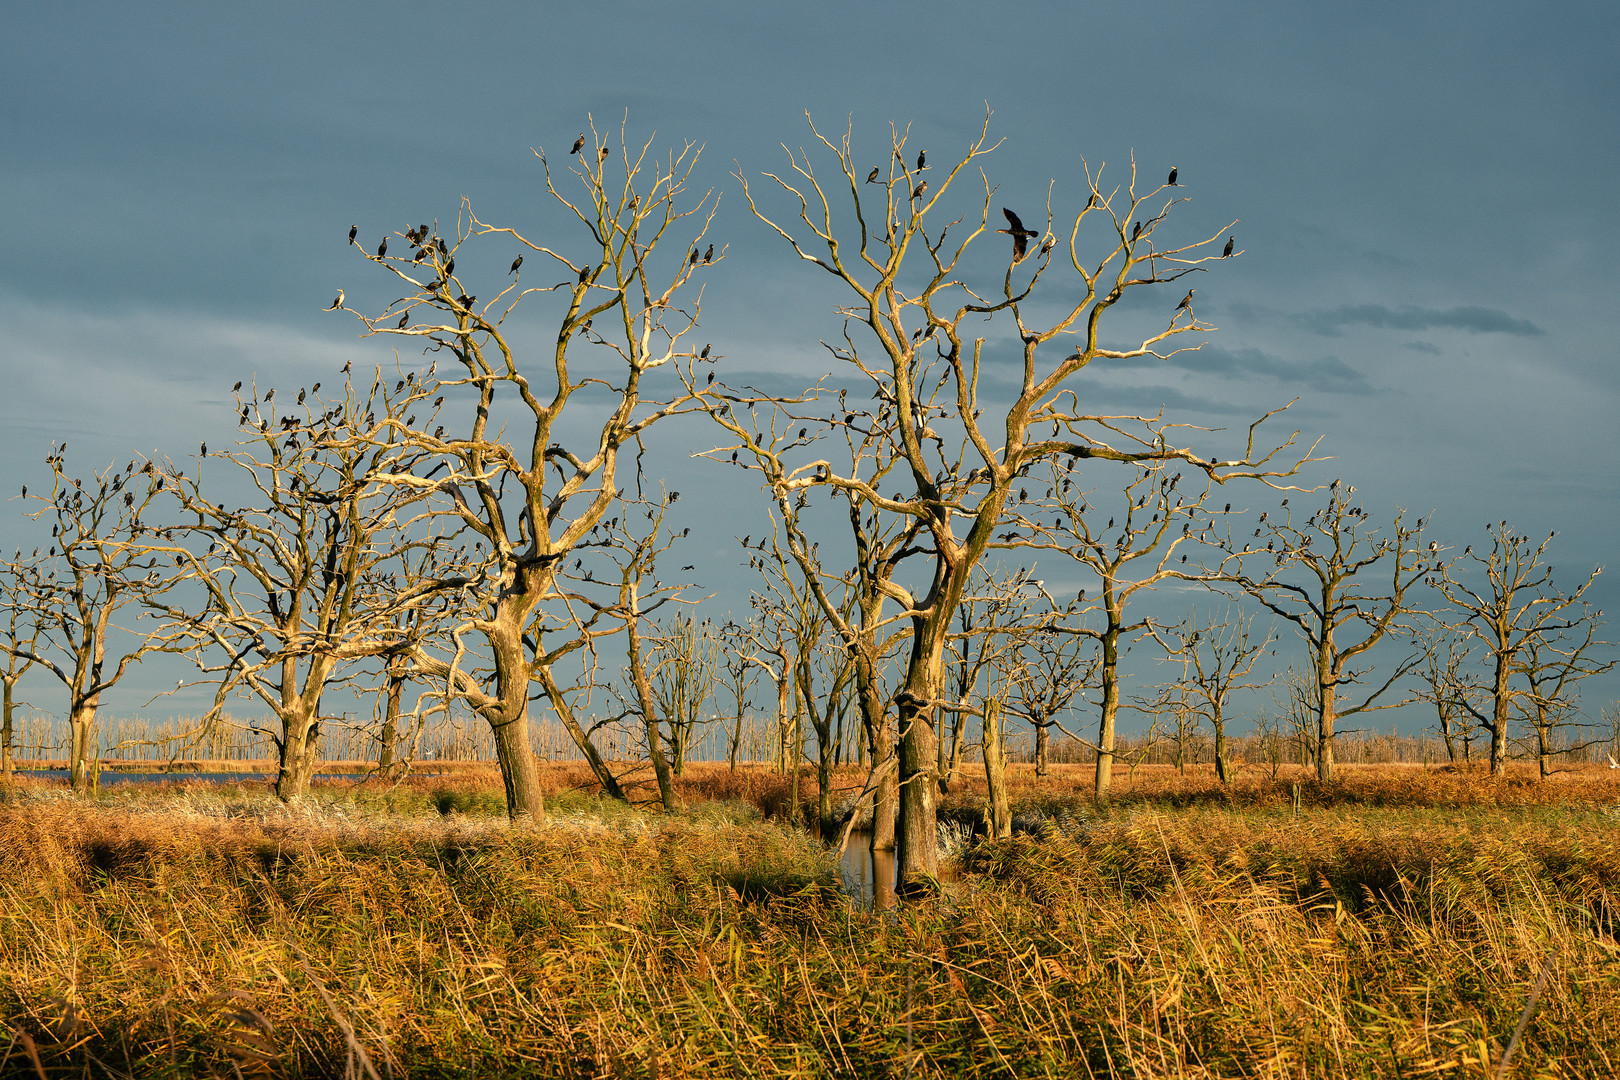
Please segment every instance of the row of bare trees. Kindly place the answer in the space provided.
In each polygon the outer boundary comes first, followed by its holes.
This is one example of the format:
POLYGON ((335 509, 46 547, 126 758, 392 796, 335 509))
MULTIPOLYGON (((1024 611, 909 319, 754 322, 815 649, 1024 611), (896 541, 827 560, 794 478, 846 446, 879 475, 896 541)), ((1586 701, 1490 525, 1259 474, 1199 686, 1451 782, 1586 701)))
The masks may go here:
POLYGON ((905 129, 891 129, 871 170, 849 131, 788 154, 785 171, 737 180, 752 216, 842 297, 824 350, 832 372, 797 395, 742 384, 699 331, 703 279, 728 250, 714 237, 716 196, 690 189, 700 152, 592 135, 566 186, 537 150, 547 192, 575 227, 551 238, 480 220, 465 201, 452 226, 412 225, 359 252, 382 283, 331 306, 402 350, 391 374, 286 392, 237 384, 241 441, 188 462, 147 460, 79 482, 52 450, 50 490, 27 503, 54 531, 46 552, 8 563, 7 730, 13 684, 33 664, 68 686, 75 787, 81 787, 99 698, 146 654, 189 656, 215 693, 207 724, 239 693, 257 698, 273 717, 283 799, 308 788, 327 698, 375 692, 390 748, 402 727, 458 705, 489 723, 513 819, 545 815, 529 732, 531 701, 554 711, 610 796, 625 788, 594 740, 604 713, 639 720, 664 806, 717 692, 731 701, 733 763, 752 693, 770 687, 784 768, 814 734, 825 817, 831 765, 848 718, 871 773, 861 794, 908 882, 936 873, 935 799, 952 784, 976 727, 992 770, 1009 716, 1031 724, 1042 769, 1049 732, 1083 700, 1097 710, 1095 795, 1108 797, 1122 708, 1122 656, 1148 638, 1185 671, 1152 711, 1208 723, 1220 749, 1231 695, 1247 689, 1275 634, 1235 615, 1215 626, 1161 625, 1132 606, 1147 589, 1213 588, 1252 598, 1308 645, 1304 696, 1316 719, 1318 773, 1330 781, 1338 722, 1395 703, 1392 689, 1436 654, 1431 647, 1370 677, 1371 652, 1418 629, 1413 589, 1433 587, 1465 616, 1446 623, 1492 657, 1489 683, 1446 661, 1428 683, 1445 730, 1468 719, 1492 726, 1492 768, 1501 767, 1510 723, 1560 724, 1578 679, 1605 668, 1584 590, 1558 595, 1536 549, 1501 525, 1472 577, 1401 517, 1383 534, 1339 483, 1312 513, 1233 511, 1231 488, 1311 495, 1295 478, 1314 457, 1293 434, 1267 439, 1268 411, 1237 440, 1163 417, 1112 412, 1078 376, 1091 369, 1196 351, 1212 327, 1161 290, 1240 256, 1228 234, 1178 236, 1171 221, 1183 187, 1142 181, 1133 160, 1117 184, 1089 164, 1067 211, 1051 196, 1033 228, 995 198, 988 119, 961 152, 929 167, 905 129), (690 440, 727 484, 743 473, 763 491, 773 528, 740 542, 759 577, 745 621, 704 619, 676 570, 675 493, 643 471, 650 428, 684 417, 718 434, 690 440), (1046 580, 1086 581, 1071 599, 1054 597, 1046 580))

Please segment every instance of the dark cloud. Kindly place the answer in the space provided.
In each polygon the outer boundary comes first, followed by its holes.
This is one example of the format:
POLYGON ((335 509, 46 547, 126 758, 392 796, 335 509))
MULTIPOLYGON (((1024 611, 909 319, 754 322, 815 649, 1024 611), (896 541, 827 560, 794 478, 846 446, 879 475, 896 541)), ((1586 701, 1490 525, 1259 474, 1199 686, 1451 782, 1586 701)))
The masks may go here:
POLYGON ((1324 336, 1339 336, 1346 327, 1356 326, 1413 331, 1436 329, 1454 329, 1472 333, 1497 333, 1525 337, 1543 336, 1544 331, 1530 321, 1515 318, 1500 310, 1476 306, 1460 306, 1447 309, 1422 308, 1410 305, 1393 308, 1378 304, 1361 304, 1304 312, 1292 317, 1303 327, 1324 336))
MULTIPOLYGON (((1316 391, 1332 393, 1369 394, 1374 390, 1361 373, 1332 354, 1309 361, 1287 361, 1255 348, 1229 350, 1207 346, 1199 350, 1177 353, 1162 364, 1196 373, 1228 376, 1269 378, 1280 382, 1304 386, 1316 391)), ((1160 364, 1153 357, 1135 361, 1140 364, 1160 364)))
POLYGON ((1411 351, 1417 352, 1429 355, 1440 355, 1441 351, 1438 347, 1421 340, 1414 340, 1404 344, 1403 347, 1411 351))

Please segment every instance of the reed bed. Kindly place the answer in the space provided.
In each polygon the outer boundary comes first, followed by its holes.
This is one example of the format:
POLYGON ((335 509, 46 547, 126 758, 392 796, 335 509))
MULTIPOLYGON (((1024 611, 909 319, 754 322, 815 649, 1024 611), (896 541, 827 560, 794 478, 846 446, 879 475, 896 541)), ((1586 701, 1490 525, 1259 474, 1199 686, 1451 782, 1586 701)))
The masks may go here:
POLYGON ((1233 798, 1193 798, 1196 778, 1137 775, 1138 790, 1101 811, 1079 800, 1080 778, 1050 777, 1018 805, 1027 833, 969 847, 930 897, 890 912, 861 911, 842 894, 830 856, 803 831, 759 819, 783 779, 762 770, 688 769, 685 813, 667 817, 596 800, 578 774, 551 767, 552 817, 545 827, 507 826, 480 777, 418 778, 390 789, 330 785, 297 810, 217 785, 78 801, 44 786, 11 789, 0 813, 0 1076, 705 1076, 720 1075, 1172 1077, 1493 1077, 1538 979, 1542 988, 1506 1075, 1579 1077, 1620 1073, 1620 823, 1616 785, 1598 773, 1541 785, 1442 773, 1345 775, 1346 796, 1294 803, 1258 783, 1233 798), (1438 805, 1459 792, 1471 784, 1469 805, 1438 805))

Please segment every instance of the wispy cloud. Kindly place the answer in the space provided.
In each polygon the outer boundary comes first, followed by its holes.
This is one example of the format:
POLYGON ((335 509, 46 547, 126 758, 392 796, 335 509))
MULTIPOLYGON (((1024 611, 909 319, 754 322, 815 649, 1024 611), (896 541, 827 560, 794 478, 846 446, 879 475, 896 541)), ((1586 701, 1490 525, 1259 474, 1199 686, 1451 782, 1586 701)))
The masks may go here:
MULTIPOLYGON (((1207 346, 1199 350, 1176 353, 1164 365, 1196 373, 1227 376, 1268 378, 1283 383, 1302 385, 1318 391, 1368 395, 1374 391, 1363 374, 1334 355, 1326 355, 1314 360, 1298 361, 1286 360, 1255 348, 1229 350, 1207 346)), ((1161 363, 1150 357, 1136 363, 1155 364, 1161 363)))
POLYGON ((1346 327, 1358 326, 1409 331, 1448 329, 1481 334, 1504 334, 1523 337, 1543 336, 1544 330, 1527 320, 1518 319, 1500 310, 1477 306, 1459 306, 1446 309, 1426 308, 1409 305, 1394 308, 1379 304, 1359 304, 1304 312, 1293 316, 1294 321, 1308 330, 1326 336, 1339 336, 1346 327))

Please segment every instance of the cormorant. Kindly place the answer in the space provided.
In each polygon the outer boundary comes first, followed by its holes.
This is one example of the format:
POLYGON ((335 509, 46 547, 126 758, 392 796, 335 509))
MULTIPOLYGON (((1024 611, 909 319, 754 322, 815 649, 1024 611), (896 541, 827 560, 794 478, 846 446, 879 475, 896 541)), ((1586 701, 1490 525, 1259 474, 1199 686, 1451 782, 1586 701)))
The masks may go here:
POLYGON ((1012 236, 1014 244, 1014 255, 1013 260, 1015 264, 1021 262, 1027 255, 1027 239, 1041 235, 1037 232, 1026 229, 1017 214, 1007 208, 1003 208, 1002 212, 1009 224, 1009 228, 996 231, 1012 236))
POLYGON ((695 266, 699 259, 699 254, 698 249, 694 247, 690 253, 689 262, 689 266, 695 266))
POLYGON ((605 146, 601 148, 600 155, 601 159, 604 161, 609 154, 609 148, 605 146))
POLYGON ((381 258, 385 257, 387 248, 387 238, 384 237, 379 246, 376 257, 381 258))
POLYGON ((396 326, 397 329, 402 329, 407 325, 409 318, 409 310, 402 314, 396 326))
POLYGON ((705 346, 699 355, 699 359, 708 359, 713 344, 706 344, 705 346))
POLYGON ((350 245, 355 245, 355 241, 357 234, 357 225, 352 225, 349 231, 348 238, 350 245))
POLYGON ((874 167, 869 174, 866 181, 868 183, 873 183, 877 182, 880 172, 879 167, 874 167))
POLYGON ((344 291, 340 288, 332 305, 326 310, 334 310, 342 306, 344 301, 344 291))
POLYGON ((455 260, 452 258, 445 264, 444 275, 445 280, 449 280, 453 273, 455 265, 455 260))
POLYGON ((573 145, 569 155, 577 154, 583 148, 585 141, 583 133, 580 133, 573 145))
POLYGON ((1169 173, 1167 183, 1170 186, 1179 186, 1177 184, 1178 168, 1173 166, 1169 173))
POLYGON ((1176 310, 1189 309, 1190 311, 1190 302, 1195 290, 1190 289, 1188 293, 1178 305, 1176 310))
POLYGON ((926 194, 928 183, 925 179, 913 193, 911 197, 914 200, 920 199, 926 194))
POLYGON ((241 389, 242 383, 239 379, 233 387, 233 393, 237 392, 241 389))
POLYGON ((1233 252, 1235 244, 1235 237, 1230 236, 1223 250, 1222 258, 1231 256, 1233 252))
POLYGON ((715 377, 715 373, 712 371, 708 373, 706 384, 707 385, 713 384, 715 377))
POLYGON ((520 254, 511 265, 508 275, 517 273, 523 261, 523 255, 520 254))
POLYGON ((298 392, 297 403, 301 405, 304 401, 306 396, 306 391, 302 389, 298 392))
POLYGON ((583 283, 588 281, 590 274, 590 268, 588 264, 579 270, 578 282, 583 283))
POLYGON ((706 266, 711 263, 714 255, 714 245, 711 243, 708 247, 703 257, 703 262, 706 266))
POLYGON ((1143 228, 1142 223, 1139 221, 1134 224, 1131 235, 1131 239, 1133 242, 1139 238, 1143 228))
POLYGON ((917 160, 916 169, 918 172, 923 171, 926 167, 925 163, 926 159, 926 151, 920 151, 917 160))
POLYGON ((1040 250, 1040 254, 1044 256, 1050 252, 1054 247, 1056 242, 1056 235, 1049 233, 1040 250))
POLYGON ((428 248, 424 247, 416 251, 413 256, 413 263, 420 263, 426 256, 428 248))

